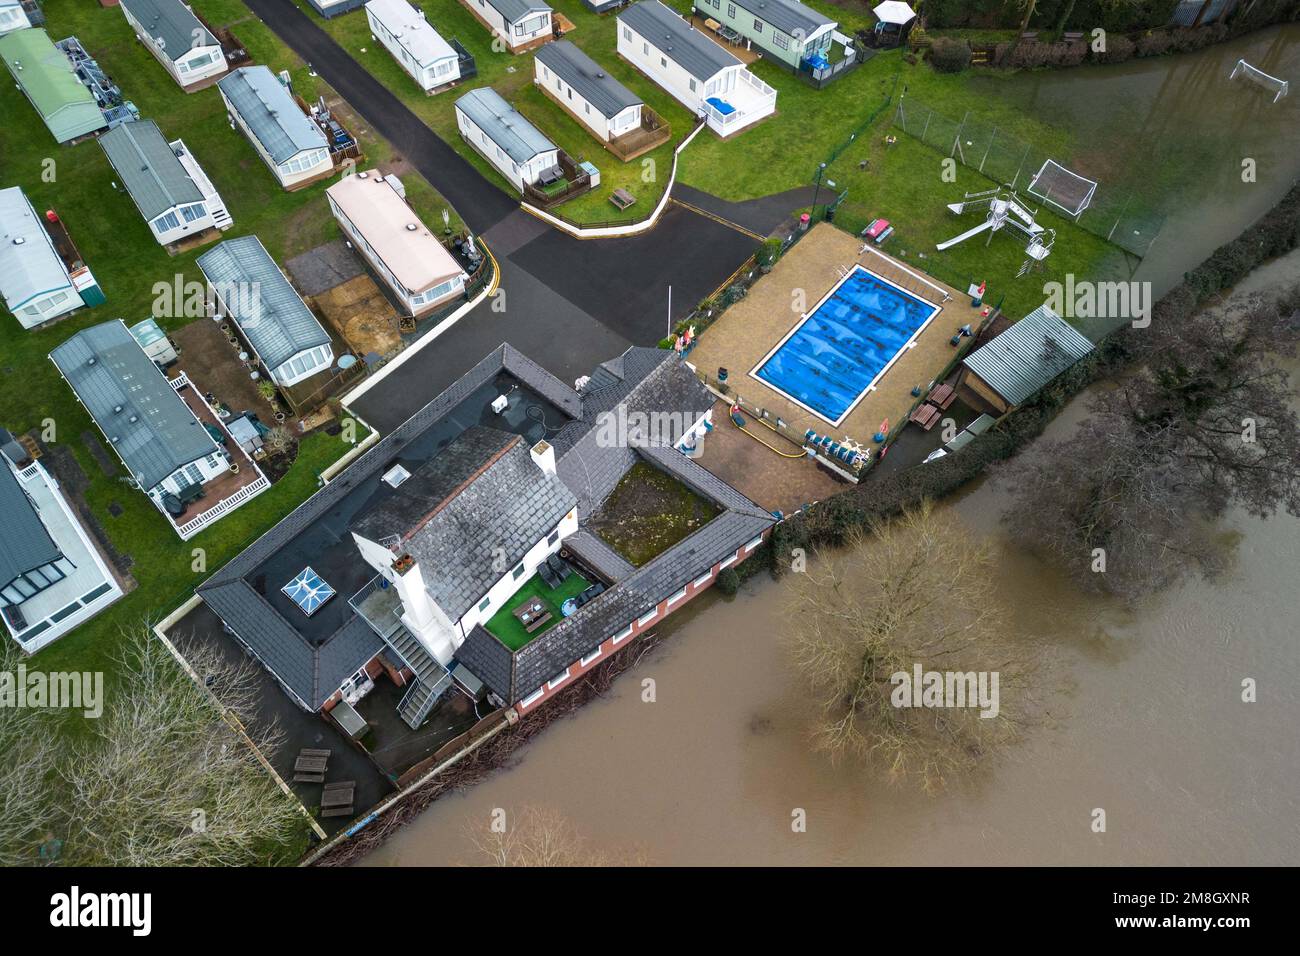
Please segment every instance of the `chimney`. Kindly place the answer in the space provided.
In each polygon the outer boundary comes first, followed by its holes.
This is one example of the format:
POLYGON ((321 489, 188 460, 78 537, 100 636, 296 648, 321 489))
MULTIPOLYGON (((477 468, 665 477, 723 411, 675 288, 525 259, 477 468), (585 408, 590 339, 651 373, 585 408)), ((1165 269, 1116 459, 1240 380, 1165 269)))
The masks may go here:
POLYGON ((425 588, 422 572, 417 562, 408 554, 404 554, 393 561, 392 567, 395 574, 394 585, 402 601, 408 625, 417 633, 427 627, 434 619, 433 603, 425 588))
POLYGON ((549 475, 556 475, 555 457, 553 448, 546 440, 541 440, 531 448, 531 454, 534 461, 542 471, 549 475))

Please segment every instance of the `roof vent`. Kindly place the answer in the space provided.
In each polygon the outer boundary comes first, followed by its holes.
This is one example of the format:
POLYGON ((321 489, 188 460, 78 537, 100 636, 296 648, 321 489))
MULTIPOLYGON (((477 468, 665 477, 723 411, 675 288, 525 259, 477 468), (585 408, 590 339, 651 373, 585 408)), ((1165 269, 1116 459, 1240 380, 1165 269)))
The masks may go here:
POLYGON ((21 245, 25 243, 25 238, 21 236, 17 236, 12 239, 14 245, 21 245))
POLYGON ((129 422, 133 424, 139 422, 138 416, 133 415, 129 417, 129 422))
POLYGON ((113 407, 113 414, 120 414, 123 410, 123 406, 119 404, 113 407))
POLYGON ((405 227, 408 232, 414 232, 418 230, 418 226, 413 223, 408 223, 405 227))
POLYGON ((93 355, 87 361, 87 366, 91 366, 95 365, 97 360, 93 355))

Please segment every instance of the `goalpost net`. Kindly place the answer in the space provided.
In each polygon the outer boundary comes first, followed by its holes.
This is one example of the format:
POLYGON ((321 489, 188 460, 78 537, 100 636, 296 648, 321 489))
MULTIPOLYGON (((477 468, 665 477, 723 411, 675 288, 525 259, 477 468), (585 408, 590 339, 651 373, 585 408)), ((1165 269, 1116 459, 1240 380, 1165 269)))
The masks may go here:
POLYGON ((1269 75, 1247 63, 1244 59, 1239 59, 1229 77, 1230 81, 1241 75, 1274 94, 1273 101, 1275 103, 1289 92, 1289 82, 1269 75))
POLYGON ((1077 220, 1091 202, 1098 183, 1074 173, 1049 158, 1034 176, 1026 191, 1030 194, 1048 203, 1077 220))

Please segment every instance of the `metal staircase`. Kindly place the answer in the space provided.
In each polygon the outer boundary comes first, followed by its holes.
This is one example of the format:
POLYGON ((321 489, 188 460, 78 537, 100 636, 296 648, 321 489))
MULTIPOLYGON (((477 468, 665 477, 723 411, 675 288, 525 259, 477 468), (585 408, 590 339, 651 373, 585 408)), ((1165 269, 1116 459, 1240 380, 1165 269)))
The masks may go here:
POLYGON ((403 624, 383 639, 386 644, 415 675, 415 680, 399 704, 398 711, 404 722, 413 729, 418 729, 442 695, 451 687, 452 679, 447 670, 431 655, 411 632, 403 624))

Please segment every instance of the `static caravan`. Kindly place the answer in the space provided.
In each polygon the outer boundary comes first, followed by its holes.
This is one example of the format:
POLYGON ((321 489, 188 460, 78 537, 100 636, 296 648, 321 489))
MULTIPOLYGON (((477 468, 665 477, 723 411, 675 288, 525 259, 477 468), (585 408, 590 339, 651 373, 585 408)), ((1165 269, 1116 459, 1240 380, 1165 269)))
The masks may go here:
POLYGON ((407 0, 369 0, 365 8, 372 35, 387 48, 402 68, 412 76, 423 91, 430 92, 460 79, 459 54, 426 19, 423 11, 413 7, 407 0))
POLYGON ((342 230, 408 314, 415 317, 426 315, 463 293, 467 275, 458 263, 421 220, 389 181, 377 172, 361 172, 329 187, 326 193, 332 211, 342 230))
POLYGON ((91 92, 78 78, 66 54, 54 45, 44 29, 19 29, 0 37, 0 54, 17 84, 37 111, 58 143, 66 143, 105 128, 107 124, 102 111, 91 92))
POLYGON ((120 8, 141 41, 181 87, 188 91, 195 89, 204 82, 225 73, 229 67, 219 41, 182 0, 120 0, 120 8))
POLYGON ((289 90, 268 67, 259 65, 237 69, 219 81, 218 85, 233 127, 241 129, 283 187, 291 189, 328 175, 333 171, 333 163, 325 136, 319 127, 301 109, 289 90))
POLYGON ((749 72, 741 61, 695 29, 679 15, 657 0, 641 0, 618 15, 617 49, 620 54, 680 102, 705 119, 710 127, 721 136, 730 135, 773 113, 776 102, 776 90, 749 72))
POLYGON ((609 75, 582 50, 566 39, 543 46, 536 54, 534 82, 559 103, 604 143, 640 126, 644 102, 620 82, 609 75))
POLYGON ((462 4, 503 41, 511 52, 520 53, 546 42, 554 37, 553 14, 552 8, 542 0, 461 0, 462 4))
POLYGON ((19 0, 0 0, 0 36, 20 29, 29 28, 31 24, 19 0))
POLYGON ((817 11, 794 0, 696 0, 696 7, 702 15, 736 31, 750 47, 758 47, 768 58, 778 60, 791 69, 798 69, 805 60, 824 67, 837 24, 817 11))
POLYGON ((473 146, 522 193, 524 186, 535 183, 544 173, 559 164, 559 148, 489 86, 469 91, 455 102, 458 127, 464 139, 473 146))
POLYGON ((0 190, 0 295, 9 310, 25 329, 33 328, 86 305, 101 304, 104 300, 88 269, 77 258, 75 248, 60 249, 61 245, 71 246, 60 223, 43 222, 22 190, 16 186, 0 190), (94 290, 93 298, 83 298, 83 289, 94 290))
POLYGON ((127 192, 148 224, 156 241, 165 246, 216 228, 227 229, 234 223, 219 194, 180 140, 169 144, 153 120, 143 120, 124 124, 102 135, 99 142, 127 192))
POLYGON ((311 5, 322 17, 329 19, 365 6, 366 0, 307 0, 311 5))
POLYGON ((255 235, 225 241, 197 258, 196 263, 208 283, 221 313, 230 317, 267 373, 277 385, 289 387, 329 368, 334 358, 330 336, 303 301, 255 235))

